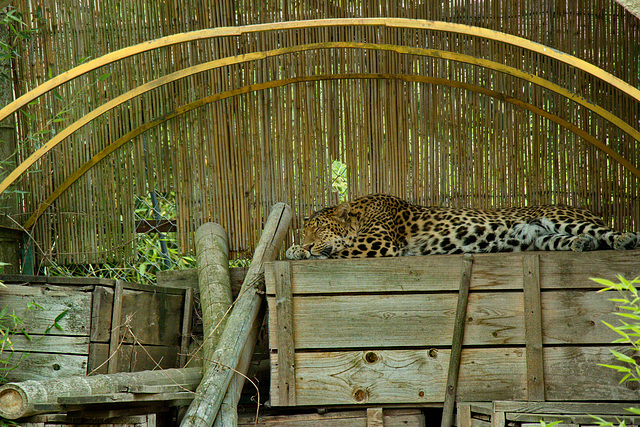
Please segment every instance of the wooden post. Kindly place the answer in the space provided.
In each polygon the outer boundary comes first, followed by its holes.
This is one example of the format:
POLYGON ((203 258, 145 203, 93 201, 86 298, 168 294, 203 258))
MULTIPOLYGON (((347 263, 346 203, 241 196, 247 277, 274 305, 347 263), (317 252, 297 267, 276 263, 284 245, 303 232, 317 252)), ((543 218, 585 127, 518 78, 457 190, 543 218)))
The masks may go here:
POLYGON ((111 327, 109 347, 109 357, 107 367, 107 372, 110 374, 118 372, 118 361, 119 359, 118 346, 122 337, 121 330, 122 304, 123 284, 123 280, 116 280, 114 291, 111 327))
POLYGON ((226 322, 225 314, 232 303, 232 298, 229 275, 228 248, 228 240, 226 231, 218 224, 209 222, 202 225, 195 231, 196 256, 202 313, 204 342, 203 343, 204 369, 205 373, 210 364, 206 362, 214 359, 214 353, 226 322))
POLYGON ((441 421, 441 427, 451 427, 453 423, 453 417, 461 356, 467 308, 468 298, 470 286, 473 256, 466 253, 463 257, 463 266, 460 283, 460 287, 454 327, 454 332, 446 386, 442 420, 441 421))
POLYGON ((527 393, 529 401, 545 401, 545 390, 543 354, 542 319, 539 266, 539 254, 528 254, 523 256, 523 276, 525 332, 527 376, 527 393))
POLYGON ((58 406, 58 397, 68 397, 102 395, 127 391, 136 386, 171 386, 180 385, 189 390, 194 390, 202 377, 202 370, 198 368, 187 368, 185 369, 170 369, 154 371, 143 371, 131 373, 120 373, 103 375, 70 377, 62 379, 51 379, 39 381, 32 380, 16 383, 9 383, 0 387, 0 416, 9 419, 15 419, 40 413, 56 411, 62 411, 62 407, 58 406), (36 404, 45 409, 36 410, 36 404))
POLYGON ((285 203, 278 203, 273 208, 267 220, 261 237, 255 252, 252 262, 219 343, 217 353, 218 359, 208 370, 197 390, 196 395, 180 426, 211 426, 216 417, 223 399, 234 373, 232 369, 236 368, 251 331, 257 321, 261 306, 264 301, 264 263, 275 259, 278 250, 287 232, 292 216, 291 209, 285 203))

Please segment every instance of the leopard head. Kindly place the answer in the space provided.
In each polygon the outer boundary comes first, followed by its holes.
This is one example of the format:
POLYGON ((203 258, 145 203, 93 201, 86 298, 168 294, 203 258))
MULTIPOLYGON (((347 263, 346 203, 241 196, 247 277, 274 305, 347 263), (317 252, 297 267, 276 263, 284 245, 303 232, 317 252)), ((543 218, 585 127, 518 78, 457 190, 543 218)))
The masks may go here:
POLYGON ((305 218, 303 233, 303 242, 302 247, 311 253, 311 258, 331 258, 331 255, 341 251, 351 245, 352 238, 356 236, 356 222, 354 218, 349 215, 350 209, 349 202, 345 202, 337 206, 323 209, 315 213, 308 218, 305 218))

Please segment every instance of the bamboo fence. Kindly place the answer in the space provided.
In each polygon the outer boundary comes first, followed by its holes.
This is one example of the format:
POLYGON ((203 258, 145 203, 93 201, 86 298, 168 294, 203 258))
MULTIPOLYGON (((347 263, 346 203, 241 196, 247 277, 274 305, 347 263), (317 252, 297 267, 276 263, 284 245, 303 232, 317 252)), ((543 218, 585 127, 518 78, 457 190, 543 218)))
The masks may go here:
MULTIPOLYGON (((294 78, 300 81, 250 91, 201 106, 145 131, 84 174, 40 216, 33 229, 40 246, 56 255, 59 263, 82 264, 134 258, 134 198, 153 191, 175 195, 179 241, 184 252, 192 251, 194 230, 205 221, 217 221, 227 229, 232 256, 245 257, 253 251, 265 217, 273 204, 282 200, 294 208, 296 218, 338 201, 332 189, 331 163, 336 159, 347 165, 348 198, 379 192, 393 194, 421 204, 485 208, 538 204, 569 204, 590 208, 620 230, 640 230, 640 184, 638 176, 587 141, 554 121, 505 100, 507 96, 543 110, 581 128, 639 169, 640 142, 586 107, 523 79, 480 66, 434 57, 378 50, 340 47, 305 50, 227 66, 191 75, 138 96, 87 124, 36 163, 16 184, 24 192, 22 211, 13 215, 24 222, 68 176, 115 140, 150 121, 209 96, 254 85, 294 78), (458 86, 429 83, 396 76, 427 76, 481 87, 504 95, 496 98, 458 86), (370 77, 330 78, 349 74, 370 77)), ((346 1, 342 2, 217 0, 120 1, 76 0, 15 0, 27 26, 35 29, 29 41, 18 41, 14 77, 17 96, 84 61, 135 44, 173 34, 209 28, 320 18, 397 17, 453 22, 487 28, 525 38, 586 60, 637 88, 640 84, 640 21, 612 0, 556 1, 548 0, 346 1)), ((17 130, 23 143, 19 155, 23 161, 53 135, 102 104, 145 83, 191 66, 237 55, 313 43, 342 42, 376 43, 445 50, 497 62, 545 79, 600 106, 639 130, 640 103, 624 92, 572 66, 513 45, 469 35, 428 30, 374 26, 335 26, 258 32, 199 40, 145 52, 113 63, 63 85, 22 109, 17 130)))

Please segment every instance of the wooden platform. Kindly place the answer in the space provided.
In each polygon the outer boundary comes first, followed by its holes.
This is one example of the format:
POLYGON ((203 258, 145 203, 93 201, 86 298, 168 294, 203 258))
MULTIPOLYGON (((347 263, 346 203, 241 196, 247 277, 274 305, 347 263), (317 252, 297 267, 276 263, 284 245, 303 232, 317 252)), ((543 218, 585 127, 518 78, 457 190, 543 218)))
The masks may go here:
MULTIPOLYGON (((462 267, 462 255, 345 260, 279 261, 267 265, 266 272, 271 358, 271 402, 272 406, 379 404, 439 405, 444 401, 455 314, 462 267)), ((620 375, 596 364, 613 362, 609 348, 624 349, 609 344, 617 337, 601 321, 617 322, 610 294, 596 293, 600 288, 590 277, 613 279, 619 274, 630 279, 640 275, 640 251, 601 251, 588 253, 548 252, 481 254, 474 256, 457 395, 457 401, 530 400, 575 401, 638 400, 637 382, 619 386, 620 375)))

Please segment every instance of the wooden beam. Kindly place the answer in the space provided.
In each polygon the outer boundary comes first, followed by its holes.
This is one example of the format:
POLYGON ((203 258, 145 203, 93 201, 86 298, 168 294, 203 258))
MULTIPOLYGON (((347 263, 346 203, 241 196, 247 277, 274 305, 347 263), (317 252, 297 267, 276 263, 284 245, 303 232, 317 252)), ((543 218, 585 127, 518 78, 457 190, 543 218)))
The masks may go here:
POLYGON ((292 293, 290 263, 286 262, 280 262, 275 264, 276 295, 277 329, 275 332, 278 336, 278 361, 280 372, 278 391, 280 395, 280 401, 282 406, 296 406, 295 356, 295 349, 293 329, 293 297, 292 293))
POLYGON ((109 358, 107 364, 107 370, 109 374, 116 373, 118 364, 118 347, 121 337, 121 325, 123 294, 123 280, 116 280, 113 302, 109 347, 109 358))
POLYGON ((524 315, 525 321, 525 333, 526 355, 528 400, 533 401, 545 401, 545 396, 544 366, 543 359, 542 315, 540 287, 540 273, 539 256, 536 254, 525 254, 523 258, 524 315))
POLYGON ((455 321, 453 335, 452 347, 450 357, 445 394, 441 427, 451 427, 453 424, 453 419, 458 382, 463 341, 471 278, 471 272, 473 264, 473 255, 466 253, 463 257, 463 262, 455 321))

